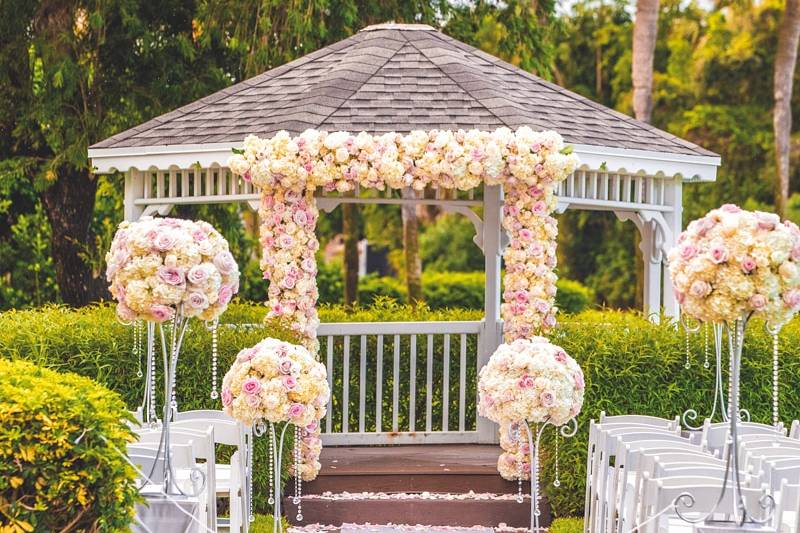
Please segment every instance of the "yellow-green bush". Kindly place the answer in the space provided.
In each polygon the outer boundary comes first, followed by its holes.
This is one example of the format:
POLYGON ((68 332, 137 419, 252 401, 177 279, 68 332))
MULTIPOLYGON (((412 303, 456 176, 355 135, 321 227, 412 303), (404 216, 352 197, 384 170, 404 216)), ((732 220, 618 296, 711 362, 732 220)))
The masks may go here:
POLYGON ((124 420, 128 416, 121 397, 89 379, 73 374, 62 374, 25 362, 0 359, 0 530, 9 532, 126 531, 133 518, 134 506, 137 496, 133 470, 121 454, 132 436, 124 420))

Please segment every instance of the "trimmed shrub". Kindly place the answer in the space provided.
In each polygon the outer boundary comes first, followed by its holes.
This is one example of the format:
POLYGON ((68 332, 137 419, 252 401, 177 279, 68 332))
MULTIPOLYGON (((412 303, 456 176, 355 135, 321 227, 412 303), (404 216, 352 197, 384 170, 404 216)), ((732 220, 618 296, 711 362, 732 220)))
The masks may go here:
MULTIPOLYGON (((424 272, 422 279, 425 304, 431 309, 458 308, 482 310, 484 306, 485 276, 483 272, 424 272)), ((363 306, 370 306, 380 297, 389 298, 401 303, 406 303, 406 287, 398 278, 370 276, 359 279, 359 303, 363 306)), ((576 281, 558 279, 556 302, 562 313, 573 314, 589 308, 594 302, 594 292, 576 281)))
POLYGON ((548 529, 548 533, 582 533, 584 523, 582 518, 559 518, 554 520, 548 529))
POLYGON ((0 499, 0 530, 13 532, 86 531, 126 531, 133 520, 134 505, 138 497, 134 471, 121 454, 133 437, 124 420, 129 416, 120 397, 89 379, 72 374, 59 374, 24 361, 0 360, 0 499))
MULTIPOLYGON (((566 349, 584 368, 587 387, 584 409, 579 418, 579 433, 573 438, 560 441, 560 488, 552 486, 554 438, 555 432, 551 427, 543 433, 543 487, 556 516, 582 515, 588 422, 605 410, 609 415, 633 413, 672 417, 693 406, 705 416, 713 398, 714 371, 702 367, 703 334, 691 335, 692 367, 685 370, 685 334, 667 320, 655 325, 637 313, 594 310, 561 317, 560 324, 550 338, 566 349)), ((57 307, 0 314, 0 356, 20 358, 94 377, 122 395, 129 408, 140 404, 144 381, 136 378, 138 360, 131 353, 132 331, 116 321, 111 306, 98 306, 75 311, 57 307)), ((771 418, 771 339, 760 323, 754 321, 749 327, 744 347, 742 405, 750 410, 754 421, 769 422, 771 418)), ((210 384, 210 335, 201 323, 194 323, 187 337, 179 367, 178 400, 182 409, 219 408, 219 404, 208 399, 210 384)), ((482 310, 432 310, 381 300, 376 307, 347 309, 334 306, 322 306, 319 313, 323 322, 355 321, 376 322, 442 320, 481 320, 482 310)), ((781 418, 786 422, 800 417, 800 390, 794 385, 800 381, 800 319, 791 321, 781 333, 781 418)), ((224 372, 238 351, 268 335, 292 339, 276 326, 233 329, 224 325, 220 331, 220 372, 224 372)), ((222 317, 227 324, 259 323, 265 314, 264 306, 235 304, 222 317)), ((351 416, 358 412, 359 363, 357 347, 351 342, 350 371, 351 416)), ((259 461, 255 478, 256 508, 264 513, 267 481, 265 462, 259 461)), ((342 347, 334 345, 334 413, 342 413, 336 399, 341 390, 342 347)), ((367 403, 374 407, 374 373, 375 351, 371 339, 368 349, 367 403)), ((392 389, 390 338, 384 338, 384 391, 392 389)), ((451 401, 458 396, 457 367, 450 366, 451 401)), ((438 341, 434 348, 434 374, 440 372, 443 350, 438 341)), ((266 457, 265 439, 256 439, 256 457, 266 457)), ((407 405, 408 386, 400 387, 400 404, 407 405)), ((366 426, 374 425, 374 409, 369 408, 366 426)), ((434 410, 439 408, 439 390, 433 398, 434 410)), ((468 386, 473 392, 466 402, 474 405, 474 386, 468 386)), ((468 383, 474 383, 474 372, 467 371, 468 383)), ((424 366, 418 365, 418 376, 424 376, 424 366)), ((418 364, 426 361, 420 349, 418 364)), ((425 388, 418 381, 417 393, 425 388)), ((403 365, 400 376, 408 376, 403 365)), ((475 423, 470 412, 467 423, 475 423)), ((384 416, 391 412, 385 403, 384 416)))

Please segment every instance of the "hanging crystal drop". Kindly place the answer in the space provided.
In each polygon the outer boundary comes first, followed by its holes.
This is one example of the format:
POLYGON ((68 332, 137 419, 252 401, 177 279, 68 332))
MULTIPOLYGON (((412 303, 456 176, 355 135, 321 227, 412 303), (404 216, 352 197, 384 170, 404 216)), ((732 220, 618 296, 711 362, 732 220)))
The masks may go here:
POLYGON ((301 434, 300 429, 296 426, 295 431, 295 503, 297 506, 297 512, 296 519, 299 523, 303 520, 302 509, 302 477, 300 469, 301 449, 300 450, 301 442, 300 444, 301 434))
MULTIPOLYGON (((537 446, 534 452, 533 460, 533 464, 531 466, 532 475, 531 478, 531 483, 535 485, 534 493, 536 496, 534 515, 538 517, 541 515, 540 504, 539 481, 539 451, 537 446)), ((537 436, 538 434, 538 426, 537 428, 537 436)))
POLYGON ((555 440, 555 478, 553 482, 553 487, 559 487, 561 483, 559 477, 559 435, 556 431, 555 440))
POLYGON ((707 369, 710 368, 709 353, 710 355, 709 336, 709 325, 706 321, 704 324, 704 362, 703 366, 707 369))
POLYGON ((171 379, 172 391, 170 405, 172 409, 177 411, 178 404, 177 403, 177 389, 176 385, 177 363, 178 320, 178 313, 176 312, 172 319, 171 338, 171 351, 170 374, 169 379, 171 379))
POLYGON ((246 466, 246 472, 248 483, 249 494, 248 501, 248 521, 251 523, 255 521, 253 510, 253 475, 252 468, 253 462, 254 434, 251 434, 248 444, 247 452, 248 454, 248 462, 246 466))
POLYGON ((523 467, 525 456, 519 450, 516 455, 517 455, 517 472, 518 488, 516 500, 519 503, 523 503, 524 500, 522 492, 523 478, 523 467))
POLYGON ((778 427, 779 421, 779 336, 777 328, 773 332, 773 410, 773 425, 778 427))
POLYGON ((211 389, 210 398, 215 401, 219 396, 217 384, 218 370, 218 320, 215 319, 211 325, 212 347, 212 370, 211 389))

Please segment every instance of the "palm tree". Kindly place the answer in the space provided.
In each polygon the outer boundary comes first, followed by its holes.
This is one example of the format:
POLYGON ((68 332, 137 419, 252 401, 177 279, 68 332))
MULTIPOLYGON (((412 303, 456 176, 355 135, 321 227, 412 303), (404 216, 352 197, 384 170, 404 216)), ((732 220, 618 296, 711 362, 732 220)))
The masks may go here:
POLYGON ((653 67, 654 55, 657 33, 657 26, 659 10, 659 0, 637 0, 636 16, 634 21, 633 40, 632 78, 633 86, 633 105, 635 117, 644 122, 650 122, 653 108, 653 67))
POLYGON ((779 28, 778 43, 774 69, 774 103, 773 126, 775 138, 775 147, 777 178, 776 182, 775 199, 776 210, 781 217, 786 217, 786 209, 789 193, 789 167, 791 123, 791 101, 793 86, 793 79, 797 57, 798 41, 800 37, 800 0, 786 0, 785 12, 779 28))

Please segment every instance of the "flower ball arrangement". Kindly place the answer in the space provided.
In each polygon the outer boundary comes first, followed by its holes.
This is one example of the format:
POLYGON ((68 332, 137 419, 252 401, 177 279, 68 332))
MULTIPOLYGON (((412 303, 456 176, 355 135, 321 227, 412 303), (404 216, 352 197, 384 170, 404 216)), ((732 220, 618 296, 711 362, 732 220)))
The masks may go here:
POLYGON ((239 287, 239 268, 224 237, 206 222, 167 218, 142 217, 139 221, 120 223, 106 258, 107 268, 106 273, 111 293, 117 302, 117 314, 122 321, 146 320, 159 323, 172 319, 180 307, 186 317, 196 317, 206 321, 213 321, 222 314, 239 287))
POLYGON ((580 412, 584 397, 584 379, 582 371, 577 362, 560 347, 553 344, 543 337, 533 337, 529 339, 519 339, 503 344, 497 349, 479 375, 479 413, 504 427, 525 421, 532 423, 549 423, 558 426, 565 424, 580 412))
POLYGON ((225 412, 248 426, 262 419, 273 423, 288 422, 312 434, 317 430, 319 420, 324 417, 330 392, 326 377, 326 369, 306 348, 271 338, 266 338, 254 346, 240 351, 235 361, 223 379, 222 401, 225 412))
POLYGON ((784 324, 800 307, 800 228, 790 221, 781 222, 777 214, 745 211, 732 204, 726 204, 689 224, 686 230, 679 236, 678 243, 668 254, 670 273, 676 297, 684 312, 697 320, 716 323, 729 322, 756 313, 774 326, 784 324))

